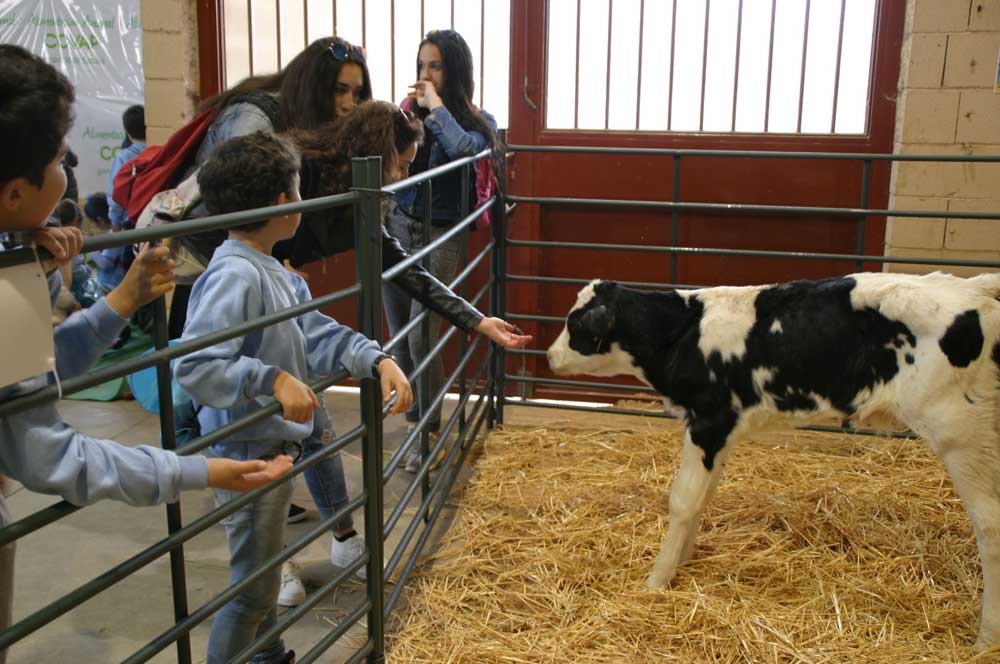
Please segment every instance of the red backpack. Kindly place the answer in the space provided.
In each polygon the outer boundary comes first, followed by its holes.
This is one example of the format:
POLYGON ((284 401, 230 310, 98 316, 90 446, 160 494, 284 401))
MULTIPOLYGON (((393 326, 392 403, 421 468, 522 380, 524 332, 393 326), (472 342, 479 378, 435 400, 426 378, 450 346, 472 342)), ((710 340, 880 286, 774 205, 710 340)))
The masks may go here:
MULTIPOLYGON (((472 185, 472 192, 474 196, 470 197, 474 202, 474 208, 477 208, 495 195, 499 195, 499 184, 493 168, 492 159, 484 158, 475 163, 474 179, 472 185)), ((488 229, 491 224, 491 209, 487 209, 482 215, 475 220, 473 229, 488 229)), ((412 112, 414 103, 408 96, 400 105, 401 109, 412 112)), ((472 107, 478 112, 478 107, 472 107)))
POLYGON ((127 227, 131 228, 154 195, 175 185, 175 176, 182 174, 194 157, 218 112, 218 108, 210 108, 200 113, 170 136, 163 146, 150 146, 136 157, 123 165, 114 177, 112 199, 127 210, 127 227))

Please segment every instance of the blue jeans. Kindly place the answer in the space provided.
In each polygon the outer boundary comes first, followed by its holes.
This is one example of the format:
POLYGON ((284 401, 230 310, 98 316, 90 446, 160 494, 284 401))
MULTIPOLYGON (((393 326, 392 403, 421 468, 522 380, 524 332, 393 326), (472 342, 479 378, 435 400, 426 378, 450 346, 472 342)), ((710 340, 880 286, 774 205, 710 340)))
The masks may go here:
MULTIPOLYGON (((285 482, 223 520, 230 552, 230 585, 247 577, 265 561, 281 551, 284 543, 284 530, 293 488, 292 482, 285 482)), ((207 664, 222 664, 226 662, 275 624, 277 619, 277 599, 280 587, 281 569, 279 565, 245 589, 218 612, 213 620, 208 645, 207 664)), ((286 650, 281 638, 276 638, 250 661, 257 663, 270 664, 280 661, 286 650)), ((214 488, 215 497, 220 505, 236 499, 243 493, 214 488)), ((205 454, 216 456, 211 448, 205 454)))
MULTIPOLYGON (((387 281, 383 286, 383 303, 391 335, 393 335, 423 310, 423 305, 413 299, 401 288, 387 281)), ((410 217, 396 206, 392 206, 386 222, 387 231, 399 241, 403 249, 412 254, 423 247, 423 223, 410 217)), ((431 253, 428 271, 440 281, 446 284, 454 277, 458 259, 459 244, 464 235, 460 234, 431 253)), ((394 347, 393 354, 402 371, 408 376, 422 360, 422 326, 418 325, 407 337, 407 342, 394 347)), ((444 384, 443 363, 438 355, 431 362, 427 370, 429 374, 429 389, 428 402, 432 400, 444 384)), ((432 313, 427 347, 432 348, 440 338, 442 318, 432 313)), ((416 423, 420 418, 420 378, 413 385, 417 397, 406 415, 407 422, 416 423)), ((432 413, 428 423, 428 430, 434 432, 440 430, 441 410, 440 404, 432 413)), ((435 240, 449 229, 432 225, 431 240, 435 240)))
MULTIPOLYGON (((347 489, 341 457, 339 451, 303 472, 307 485, 322 519, 327 519, 349 502, 347 489)), ((302 441, 302 460, 306 459, 322 449, 325 444, 321 433, 314 429, 314 433, 302 441)), ((353 527, 352 515, 348 514, 334 524, 333 530, 343 530, 353 527)), ((332 429, 328 429, 330 439, 336 437, 332 429)))

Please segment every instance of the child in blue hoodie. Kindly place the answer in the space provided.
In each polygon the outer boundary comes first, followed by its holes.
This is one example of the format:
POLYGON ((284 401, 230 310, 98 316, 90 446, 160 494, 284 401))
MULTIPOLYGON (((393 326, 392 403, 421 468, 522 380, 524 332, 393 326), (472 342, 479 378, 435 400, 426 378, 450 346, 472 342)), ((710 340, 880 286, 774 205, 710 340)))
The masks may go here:
MULTIPOLYGON (((286 456, 271 462, 181 457, 153 446, 129 448, 110 441, 90 438, 64 424, 52 402, 0 419, 0 473, 17 480, 33 491, 58 495, 80 506, 106 497, 140 506, 177 500, 181 490, 212 486, 244 491, 260 486, 290 469, 292 460, 286 456)), ((4 158, 0 158, 0 232, 12 232, 51 251, 57 263, 68 263, 82 248, 82 235, 77 228, 43 228, 66 188, 66 177, 60 165, 67 148, 64 138, 72 122, 73 87, 65 77, 41 59, 16 46, 0 45, 0 144, 5 146, 4 158)), ((173 289, 173 265, 166 248, 143 250, 118 287, 88 309, 75 313, 53 331, 56 369, 61 379, 84 373, 113 341, 136 309, 173 289)), ((10 625, 15 544, 0 547, 0 630, 10 625)), ((0 402, 30 393, 49 385, 48 375, 40 375, 8 386, 0 385, 0 402)), ((50 273, 50 292, 58 293, 62 281, 57 270, 50 273)), ((11 521, 0 490, 0 528, 11 521)), ((0 651, 0 664, 5 661, 6 651, 0 651)))
MULTIPOLYGON (((398 366, 373 341, 315 310, 302 316, 196 352, 180 359, 175 366, 176 380, 202 408, 199 413, 200 428, 207 433, 278 400, 283 411, 211 447, 210 454, 240 461, 270 457, 312 434, 315 412, 320 406, 317 396, 304 382, 345 368, 354 378, 379 377, 386 403, 394 390, 398 397, 390 412, 404 413, 412 402, 412 391, 398 366)), ((233 228, 192 288, 183 338, 201 336, 282 310, 312 299, 305 281, 270 256, 275 243, 293 237, 301 216, 295 213, 233 228)), ((299 201, 299 155, 285 139, 260 132, 229 140, 217 147, 198 172, 198 184, 209 213, 221 214, 299 201)), ((230 548, 231 584, 243 579, 283 548, 284 527, 293 488, 286 483, 231 516, 225 525, 230 548)), ((218 612, 212 625, 208 646, 208 664, 227 662, 276 622, 281 571, 276 568, 258 579, 218 612)), ((281 638, 274 638, 252 661, 272 664, 294 662, 294 651, 286 651, 281 638)), ((219 501, 225 503, 237 497, 232 491, 216 490, 219 501)))

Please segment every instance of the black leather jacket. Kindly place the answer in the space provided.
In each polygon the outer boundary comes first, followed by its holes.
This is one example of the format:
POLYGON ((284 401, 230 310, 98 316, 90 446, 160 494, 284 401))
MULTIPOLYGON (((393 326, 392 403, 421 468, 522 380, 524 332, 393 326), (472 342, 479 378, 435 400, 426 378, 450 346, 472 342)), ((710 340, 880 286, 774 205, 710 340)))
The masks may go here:
MULTIPOLYGON (((287 259, 296 269, 307 263, 355 248, 353 206, 341 206, 331 209, 303 214, 299 229, 292 239, 278 243, 274 248, 273 255, 280 261, 287 259)), ((417 263, 391 280, 419 302, 465 332, 471 332, 484 316, 468 302, 454 293, 417 263)), ((382 268, 387 270, 410 256, 382 225, 382 268)), ((303 160, 300 189, 303 200, 325 195, 318 191, 318 176, 307 160, 303 160)))

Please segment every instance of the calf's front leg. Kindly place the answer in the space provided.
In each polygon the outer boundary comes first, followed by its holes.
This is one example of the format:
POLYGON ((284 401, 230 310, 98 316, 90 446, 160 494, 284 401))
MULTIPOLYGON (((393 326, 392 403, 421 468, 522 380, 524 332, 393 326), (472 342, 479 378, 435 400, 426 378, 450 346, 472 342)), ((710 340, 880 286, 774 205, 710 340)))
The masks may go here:
POLYGON ((669 522, 668 531, 652 570, 646 581, 646 586, 652 588, 662 587, 670 582, 676 574, 677 567, 690 559, 702 511, 717 486, 722 474, 721 455, 717 455, 711 471, 706 468, 703 461, 704 451, 694 444, 688 430, 685 434, 680 465, 671 487, 669 501, 669 522))

